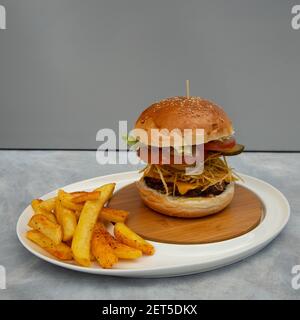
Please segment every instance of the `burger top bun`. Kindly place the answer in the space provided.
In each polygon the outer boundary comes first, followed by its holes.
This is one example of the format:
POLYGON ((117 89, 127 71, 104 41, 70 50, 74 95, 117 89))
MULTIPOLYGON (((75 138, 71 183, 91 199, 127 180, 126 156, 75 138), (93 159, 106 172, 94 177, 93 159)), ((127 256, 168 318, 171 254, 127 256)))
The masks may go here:
POLYGON ((148 107, 140 116, 136 122, 133 134, 142 144, 160 147, 164 147, 182 145, 191 145, 203 143, 228 137, 234 133, 231 121, 223 109, 211 101, 203 99, 199 97, 171 97, 155 103, 148 107), (168 133, 175 129, 180 131, 178 132, 185 137, 184 141, 175 139, 173 134, 168 133), (139 135, 137 129, 144 129, 147 135, 139 135), (199 133, 196 129, 204 129, 204 135, 199 133), (189 134, 184 133, 184 129, 191 129, 189 134), (163 129, 167 129, 166 132, 157 133, 163 129), (159 129, 153 131, 151 136, 151 129, 159 129))

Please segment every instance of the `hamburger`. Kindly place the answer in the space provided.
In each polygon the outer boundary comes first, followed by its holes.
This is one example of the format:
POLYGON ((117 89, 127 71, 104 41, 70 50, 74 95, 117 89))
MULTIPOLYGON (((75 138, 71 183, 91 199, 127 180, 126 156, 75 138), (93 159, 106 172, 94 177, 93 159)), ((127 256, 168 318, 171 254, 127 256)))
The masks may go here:
POLYGON ((133 135, 131 142, 136 142, 138 156, 148 165, 142 170, 143 176, 136 184, 143 202, 152 209, 160 213, 170 216, 188 218, 200 217, 216 213, 220 211, 230 204, 234 195, 234 183, 238 178, 228 164, 226 157, 237 155, 243 151, 244 146, 237 144, 233 136, 234 130, 230 119, 221 107, 214 103, 199 97, 171 97, 155 103, 150 106, 140 115, 135 124, 134 131, 142 129, 147 135, 133 135), (189 145, 180 141, 179 145, 173 137, 167 135, 174 130, 183 134, 189 128, 189 145), (202 160, 202 172, 191 172, 186 169, 191 169, 196 166, 199 156, 202 160), (202 129, 202 143, 198 144, 198 129, 202 129), (165 135, 152 134, 158 130, 167 130, 165 135), (165 160, 167 154, 169 161, 165 160))

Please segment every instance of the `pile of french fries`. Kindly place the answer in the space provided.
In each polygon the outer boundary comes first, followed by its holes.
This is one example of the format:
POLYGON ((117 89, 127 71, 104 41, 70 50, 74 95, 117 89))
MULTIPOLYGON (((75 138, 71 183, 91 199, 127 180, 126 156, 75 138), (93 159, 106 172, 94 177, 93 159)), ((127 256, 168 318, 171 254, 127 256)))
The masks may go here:
POLYGON ((154 255, 154 247, 148 242, 127 227, 125 223, 128 213, 127 211, 104 207, 112 196, 115 186, 114 182, 102 186, 91 192, 81 191, 68 193, 59 189, 57 196, 46 200, 35 199, 31 203, 34 213, 27 225, 33 229, 26 233, 26 237, 57 258, 61 260, 75 260, 79 265, 89 267, 93 261, 97 261, 102 268, 112 268, 118 261, 118 259, 136 259, 144 255, 154 255), (105 227, 105 220, 114 224, 114 236, 109 233, 105 227))

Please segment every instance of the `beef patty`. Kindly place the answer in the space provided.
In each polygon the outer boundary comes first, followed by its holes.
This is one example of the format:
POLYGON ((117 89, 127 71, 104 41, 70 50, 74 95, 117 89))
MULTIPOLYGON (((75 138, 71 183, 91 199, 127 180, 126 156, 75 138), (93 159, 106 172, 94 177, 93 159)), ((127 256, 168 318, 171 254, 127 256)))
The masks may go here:
MULTIPOLYGON (((228 183, 224 181, 221 182, 216 184, 210 187, 203 191, 201 191, 201 188, 196 188, 192 190, 190 190, 186 193, 183 195, 180 194, 177 187, 175 187, 175 196, 196 197, 206 197, 215 196, 220 194, 225 190, 228 183)), ((144 180, 147 186, 158 191, 162 193, 166 193, 165 190, 164 186, 161 180, 149 177, 144 177, 144 180)), ((173 191, 173 183, 167 183, 168 188, 170 193, 174 192, 173 191)))

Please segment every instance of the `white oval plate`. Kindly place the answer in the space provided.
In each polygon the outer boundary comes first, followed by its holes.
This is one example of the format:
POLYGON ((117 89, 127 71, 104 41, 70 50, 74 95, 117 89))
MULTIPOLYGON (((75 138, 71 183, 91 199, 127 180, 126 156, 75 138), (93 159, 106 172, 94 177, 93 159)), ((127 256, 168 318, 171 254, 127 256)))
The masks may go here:
MULTIPOLYGON (((269 184, 261 180, 245 175, 240 175, 245 182, 238 182, 259 195, 265 206, 265 216, 261 223, 254 229, 248 233, 236 238, 216 243, 193 245, 180 245, 152 242, 157 250, 154 256, 146 256, 134 261, 119 261, 117 265, 112 269, 103 269, 95 263, 90 267, 83 267, 78 265, 73 262, 63 262, 58 260, 36 245, 25 237, 26 230, 29 230, 27 223, 32 215, 33 211, 30 205, 25 209, 19 218, 16 229, 18 238, 26 249, 38 257, 53 264, 66 268, 82 272, 113 276, 132 277, 167 277, 191 274, 206 271, 227 265, 238 261, 257 252, 265 246, 279 234, 288 221, 290 213, 290 208, 287 200, 281 192, 269 184)), ((136 171, 122 173, 104 176, 78 182, 62 188, 68 192, 80 190, 91 190, 105 183, 113 182, 117 183, 116 190, 138 179, 141 175, 136 171)), ((57 189, 40 198, 46 199, 56 195, 57 189)))

